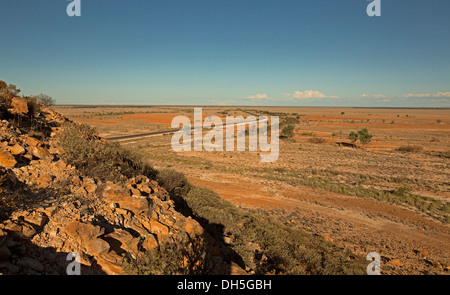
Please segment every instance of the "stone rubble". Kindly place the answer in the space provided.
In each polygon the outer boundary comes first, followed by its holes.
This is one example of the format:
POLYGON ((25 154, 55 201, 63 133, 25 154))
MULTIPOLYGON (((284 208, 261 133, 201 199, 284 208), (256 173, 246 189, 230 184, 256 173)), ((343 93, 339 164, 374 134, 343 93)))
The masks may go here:
MULTIPOLYGON (((44 137, 34 136, 16 127, 1 114, 0 123, 0 174, 8 177, 7 185, 0 190, 1 194, 20 194, 23 200, 6 219, 0 220, 0 274, 65 274, 69 262, 66 258, 68 253, 75 252, 81 256, 82 274, 123 274, 122 262, 124 256, 128 255, 132 257, 158 247, 163 242, 173 242, 181 239, 187 235, 191 238, 200 237, 208 239, 208 235, 198 222, 177 212, 169 194, 153 180, 143 176, 129 179, 123 184, 102 181, 84 176, 74 167, 64 162, 60 156, 61 148, 58 144, 57 138, 60 127, 67 119, 50 109, 45 109, 40 115, 40 126, 44 137)), ((210 250, 215 262, 210 273, 220 274, 225 272, 225 264, 220 247, 213 243, 210 250)), ((9 110, 11 114, 24 116, 28 111, 21 98, 13 99, 9 110)), ((233 268, 239 273, 245 272, 234 264, 233 268)))

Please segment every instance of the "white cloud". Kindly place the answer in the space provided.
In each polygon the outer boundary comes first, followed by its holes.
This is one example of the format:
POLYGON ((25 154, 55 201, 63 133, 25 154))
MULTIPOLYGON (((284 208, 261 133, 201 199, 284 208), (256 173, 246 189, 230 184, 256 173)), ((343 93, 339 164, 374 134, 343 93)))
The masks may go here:
POLYGON ((411 93, 407 93, 409 94, 405 94, 402 96, 407 98, 412 97, 429 97, 432 95, 428 93, 421 93, 417 94, 411 93))
POLYGON ((450 97, 450 92, 438 92, 434 94, 433 93, 433 97, 450 97))
POLYGON ((378 99, 385 98, 387 97, 383 94, 369 94, 371 95, 363 93, 361 96, 363 98, 374 98, 378 99))
POLYGON ((411 93, 405 94, 402 96, 408 98, 413 97, 450 97, 450 92, 437 92, 433 94, 429 93, 411 93))
POLYGON ((297 99, 306 99, 319 98, 323 98, 327 97, 322 93, 318 91, 308 90, 304 91, 295 91, 291 96, 292 98, 297 99))
POLYGON ((250 95, 246 98, 253 100, 266 100, 270 98, 265 94, 264 94, 259 93, 254 95, 250 95))
POLYGON ((320 100, 324 98, 340 98, 337 96, 328 96, 323 93, 319 91, 311 90, 307 90, 303 91, 295 91, 291 93, 286 94, 287 97, 292 100, 320 100))

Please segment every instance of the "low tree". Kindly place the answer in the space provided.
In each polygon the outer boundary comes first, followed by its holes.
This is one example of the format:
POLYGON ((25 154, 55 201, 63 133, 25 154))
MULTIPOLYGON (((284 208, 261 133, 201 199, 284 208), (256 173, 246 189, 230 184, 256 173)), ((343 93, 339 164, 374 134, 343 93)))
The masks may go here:
POLYGON ((51 106, 55 104, 55 99, 50 96, 40 93, 42 94, 37 95, 37 101, 46 107, 47 107, 51 106))
POLYGON ((364 145, 370 143, 373 136, 374 135, 370 134, 367 128, 364 128, 356 132, 353 131, 349 133, 348 139, 349 139, 354 143, 359 139, 360 142, 364 145))
POLYGON ((374 136, 371 134, 370 134, 367 128, 364 128, 359 131, 358 132, 358 136, 360 141, 363 145, 371 142, 371 138, 374 136))

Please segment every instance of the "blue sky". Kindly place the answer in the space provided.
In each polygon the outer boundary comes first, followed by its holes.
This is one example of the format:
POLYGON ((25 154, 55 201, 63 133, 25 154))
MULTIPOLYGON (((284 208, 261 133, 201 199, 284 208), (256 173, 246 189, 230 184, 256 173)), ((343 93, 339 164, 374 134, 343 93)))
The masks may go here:
POLYGON ((381 0, 381 17, 370 17, 366 14, 367 0, 129 0, 81 0, 81 17, 70 17, 65 13, 69 0, 0 0, 0 26, 2 30, 0 45, 0 79, 18 85, 26 95, 45 93, 51 95, 61 104, 159 104, 341 106, 450 107, 450 0, 381 0))

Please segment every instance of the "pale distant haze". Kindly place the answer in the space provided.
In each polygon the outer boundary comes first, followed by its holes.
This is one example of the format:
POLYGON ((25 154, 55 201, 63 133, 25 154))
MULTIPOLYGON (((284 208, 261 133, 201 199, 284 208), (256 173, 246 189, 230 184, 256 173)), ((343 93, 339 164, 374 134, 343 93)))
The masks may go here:
POLYGON ((55 98, 59 104, 269 105, 318 106, 450 107, 450 0, 381 0, 381 16, 368 17, 366 10, 369 0, 182 0, 81 0, 81 16, 70 17, 65 13, 69 0, 0 0, 0 79, 17 85, 25 95, 45 93, 55 98))

